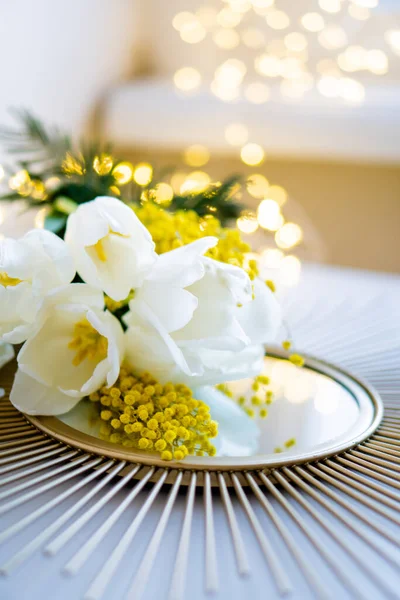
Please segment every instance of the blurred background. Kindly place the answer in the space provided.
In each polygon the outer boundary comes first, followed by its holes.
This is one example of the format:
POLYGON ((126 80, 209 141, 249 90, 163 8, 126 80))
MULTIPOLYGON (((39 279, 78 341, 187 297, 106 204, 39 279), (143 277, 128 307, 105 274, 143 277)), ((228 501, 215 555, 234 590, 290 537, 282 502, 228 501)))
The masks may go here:
MULTIPOLYGON (((1 72, 0 123, 10 124, 9 107, 26 107, 48 123, 57 124, 77 137, 86 136, 101 137, 113 143, 114 151, 131 163, 130 177, 147 183, 153 168, 175 167, 159 190, 161 202, 172 193, 190 193, 233 174, 242 174, 246 181, 239 200, 246 206, 236 224, 261 255, 266 267, 274 269, 288 285, 296 283, 304 260, 400 273, 400 1, 394 0, 167 0, 83 0, 67 3, 60 0, 0 0, 0 38, 1 72)), ((17 208, 3 206, 1 233, 11 235, 26 223, 27 215, 16 221, 17 208)), ((0 173, 6 186, 5 164, 11 159, 0 151, 0 173)))

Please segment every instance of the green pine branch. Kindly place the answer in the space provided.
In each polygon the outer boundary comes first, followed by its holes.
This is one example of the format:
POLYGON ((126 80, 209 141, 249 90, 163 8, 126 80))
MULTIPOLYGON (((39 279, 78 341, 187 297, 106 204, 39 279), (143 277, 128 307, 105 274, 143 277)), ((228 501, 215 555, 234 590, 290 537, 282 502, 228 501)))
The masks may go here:
MULTIPOLYGON (((55 127, 49 127, 26 110, 14 110, 13 114, 18 124, 18 129, 0 127, 0 142, 14 161, 14 168, 7 174, 11 176, 18 172, 25 173, 28 182, 14 189, 10 188, 0 197, 0 201, 14 201, 23 199, 27 206, 51 206, 45 223, 45 227, 61 235, 65 225, 69 209, 103 195, 112 195, 129 204, 140 204, 143 191, 147 191, 150 198, 152 189, 174 170, 170 168, 161 170, 153 175, 152 181, 146 186, 140 186, 133 181, 126 185, 120 185, 118 177, 113 175, 115 167, 122 161, 113 158, 112 168, 102 171, 95 167, 95 160, 103 156, 111 156, 111 147, 98 142, 84 142, 75 146, 70 137, 55 127), (46 187, 51 178, 52 186, 46 187)), ((235 196, 241 185, 239 176, 232 176, 219 185, 211 185, 203 191, 174 196, 168 210, 190 209, 202 216, 212 214, 220 219, 223 224, 238 217, 243 207, 236 201, 235 196)))

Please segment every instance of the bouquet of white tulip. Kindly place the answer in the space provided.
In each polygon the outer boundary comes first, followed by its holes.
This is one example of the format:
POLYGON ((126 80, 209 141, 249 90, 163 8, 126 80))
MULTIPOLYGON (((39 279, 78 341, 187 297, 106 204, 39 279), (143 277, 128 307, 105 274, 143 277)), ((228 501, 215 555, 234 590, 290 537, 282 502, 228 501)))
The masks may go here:
POLYGON ((7 239, 0 242, 0 334, 3 341, 23 345, 18 354, 18 367, 10 397, 16 408, 30 415, 59 415, 70 410, 83 398, 116 384, 123 361, 136 374, 147 372, 159 383, 185 384, 191 389, 256 375, 261 372, 265 343, 273 341, 281 322, 280 307, 268 286, 258 278, 251 279, 244 268, 205 256, 219 241, 217 237, 207 236, 158 255, 151 234, 130 207, 113 197, 100 197, 81 205, 69 216, 64 240, 46 230, 32 230, 19 240, 7 239))

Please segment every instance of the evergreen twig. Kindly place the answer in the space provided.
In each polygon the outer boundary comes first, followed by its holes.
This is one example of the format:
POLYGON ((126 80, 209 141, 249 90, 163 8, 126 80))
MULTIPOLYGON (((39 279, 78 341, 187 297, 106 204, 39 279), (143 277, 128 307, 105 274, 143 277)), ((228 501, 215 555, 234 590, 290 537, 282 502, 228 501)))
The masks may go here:
MULTIPOLYGON (((49 127, 25 109, 12 111, 20 127, 16 129, 0 127, 0 142, 15 161, 15 170, 8 173, 11 177, 16 171, 26 175, 26 182, 14 188, 10 187, 0 198, 5 201, 24 200, 28 206, 49 205, 49 213, 44 226, 61 235, 68 215, 60 210, 60 199, 67 199, 73 203, 80 204, 91 200, 101 195, 111 195, 119 198, 124 202, 136 204, 140 203, 143 191, 147 191, 151 199, 151 191, 172 169, 164 169, 154 175, 148 186, 139 186, 133 181, 127 185, 120 185, 118 177, 113 175, 115 167, 122 162, 113 158, 113 169, 102 172, 94 168, 95 158, 103 156, 111 156, 111 146, 95 142, 83 142, 75 147, 70 137, 55 127, 49 127), (52 185, 47 189, 47 182, 52 179, 52 185)), ((220 219, 223 224, 238 217, 243 207, 233 198, 240 187, 240 177, 231 176, 221 184, 212 184, 203 191, 174 196, 168 208, 173 211, 190 209, 202 216, 212 214, 220 219)))

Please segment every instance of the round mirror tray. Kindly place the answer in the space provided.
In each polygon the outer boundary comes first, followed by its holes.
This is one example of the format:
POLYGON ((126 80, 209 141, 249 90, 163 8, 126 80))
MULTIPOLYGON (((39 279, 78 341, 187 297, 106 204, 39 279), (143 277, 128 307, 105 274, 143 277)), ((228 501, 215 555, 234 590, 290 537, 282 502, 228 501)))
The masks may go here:
MULTIPOLYGON (((215 457, 188 456, 181 462, 165 462, 156 454, 142 452, 114 444, 99 438, 100 421, 93 403, 83 400, 70 412, 59 417, 25 416, 33 425, 46 434, 68 445, 90 453, 147 466, 175 469, 215 471, 239 471, 269 469, 323 459, 349 449, 369 437, 379 425, 383 414, 382 403, 377 393, 367 385, 343 370, 316 358, 305 356, 305 365, 301 368, 296 367, 285 359, 285 353, 275 349, 269 349, 265 358, 264 373, 270 380, 269 388, 273 393, 273 400, 265 408, 268 415, 264 418, 250 418, 238 404, 215 388, 198 388, 193 395, 210 405, 212 418, 219 422, 219 435, 213 442, 218 450, 215 457)), ((235 396, 251 398, 254 394, 252 387, 253 380, 247 379, 228 384, 235 396)))

